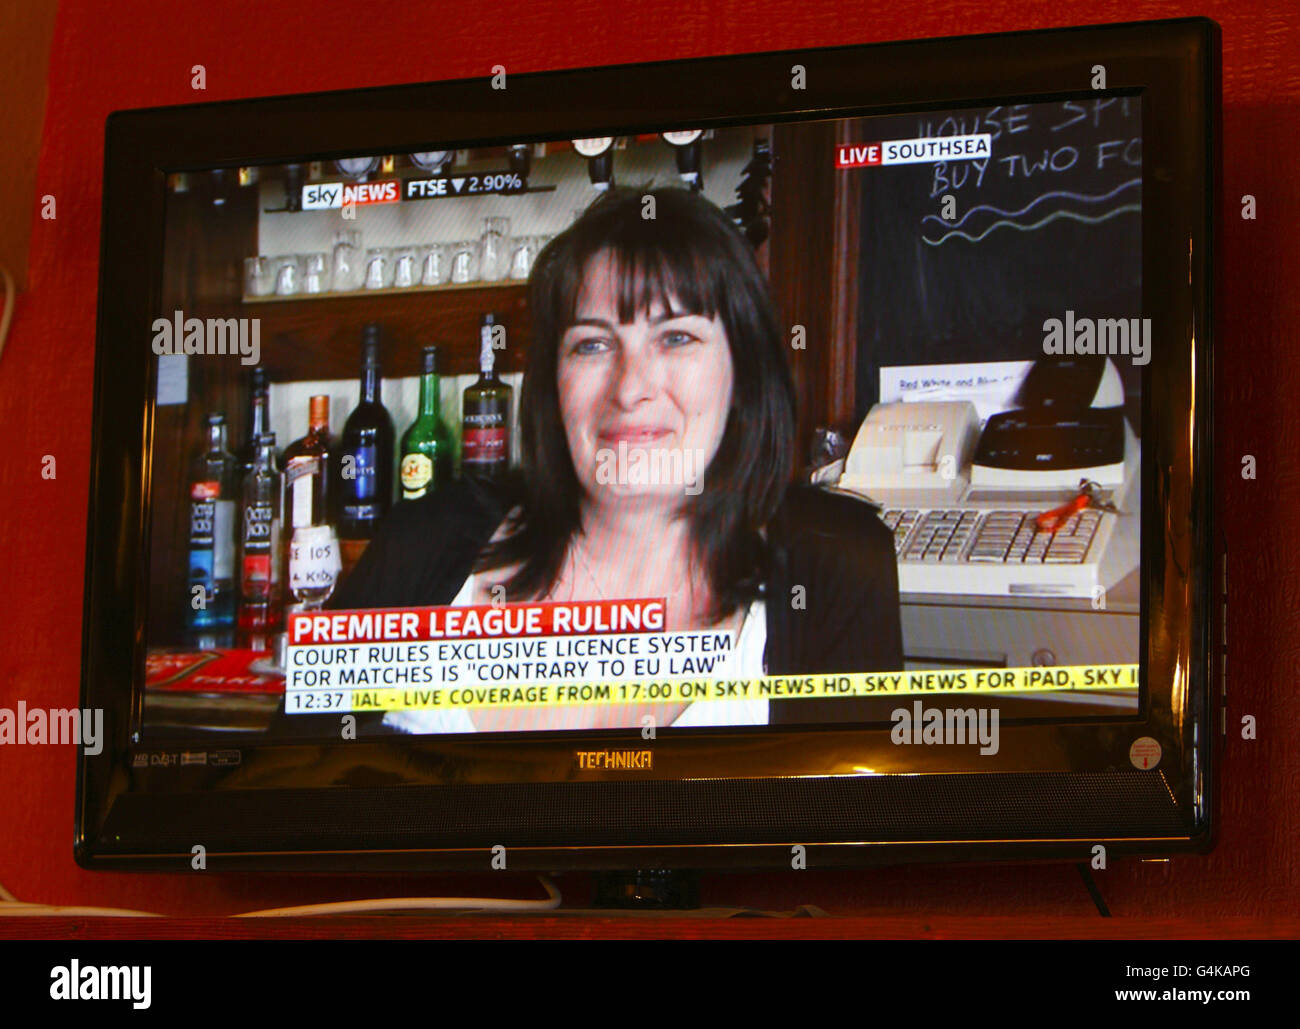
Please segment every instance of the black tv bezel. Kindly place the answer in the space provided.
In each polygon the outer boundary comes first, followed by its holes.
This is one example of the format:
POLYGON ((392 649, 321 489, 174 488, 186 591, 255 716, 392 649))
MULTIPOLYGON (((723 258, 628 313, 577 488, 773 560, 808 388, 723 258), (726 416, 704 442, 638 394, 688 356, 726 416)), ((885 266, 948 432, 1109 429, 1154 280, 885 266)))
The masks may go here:
POLYGON ((1178 20, 816 49, 515 75, 498 91, 485 78, 117 112, 107 122, 83 641, 82 706, 104 709, 107 740, 99 756, 80 755, 74 855, 84 867, 188 869, 192 852, 144 819, 113 820, 115 806, 184 793, 193 803, 195 836, 225 841, 208 851, 209 868, 488 868, 489 838, 511 849, 510 868, 789 866, 791 844, 808 845, 810 860, 825 864, 944 859, 1083 858, 1100 842, 1116 853, 1151 855, 1207 850, 1213 843, 1215 707, 1212 367, 1219 120, 1219 29, 1207 19, 1178 20), (148 330, 159 309, 167 176, 170 172, 650 130, 876 114, 1088 95, 1094 66, 1105 66, 1107 94, 1140 94, 1143 106, 1143 309, 1156 327, 1143 398, 1142 653, 1145 704, 1133 718, 1004 726, 998 758, 971 759, 956 748, 925 748, 901 761, 884 728, 817 728, 659 736, 653 772, 579 772, 575 751, 643 742, 632 732, 246 745, 238 776, 202 769, 174 770, 167 778, 129 766, 144 666, 153 372, 148 330), (897 837, 864 820, 825 831, 790 821, 788 838, 732 827, 713 838, 684 830, 674 840, 672 817, 686 825, 739 779, 769 790, 772 805, 793 802, 790 782, 842 809, 846 777, 878 793, 902 777, 856 775, 861 767, 929 774, 937 803, 957 805, 973 774, 994 774, 1007 804, 1049 775, 1117 799, 1133 783, 1127 743, 1152 735, 1166 748, 1158 775, 1164 810, 1158 833, 1137 825, 1091 834, 1061 832, 897 837), (461 847, 415 833, 397 842, 366 827, 352 772, 399 766, 413 770, 393 784, 405 806, 427 798, 455 812, 455 790, 473 784, 480 815, 494 788, 548 784, 545 803, 555 825, 574 820, 570 844, 529 834, 507 821, 477 828, 461 847), (679 807, 654 837, 612 839, 580 826, 580 801, 594 781, 642 783, 647 801, 667 782, 679 807), (317 844, 308 831, 240 835, 232 815, 255 788, 258 804, 273 813, 307 790, 327 791, 323 819, 353 820, 358 832, 317 844), (791 88, 794 64, 806 68, 806 89, 791 88))

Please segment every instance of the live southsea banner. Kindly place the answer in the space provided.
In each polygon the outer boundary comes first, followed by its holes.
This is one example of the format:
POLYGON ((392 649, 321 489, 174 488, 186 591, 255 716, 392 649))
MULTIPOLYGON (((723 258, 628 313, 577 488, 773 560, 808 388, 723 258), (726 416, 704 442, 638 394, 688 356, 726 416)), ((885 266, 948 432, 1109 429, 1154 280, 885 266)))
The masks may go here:
POLYGON ((747 676, 733 634, 728 630, 665 631, 666 607, 662 599, 622 601, 555 602, 293 614, 289 622, 285 664, 289 712, 494 708, 542 708, 639 703, 823 699, 873 696, 980 695, 1137 690, 1138 664, 981 668, 794 675, 747 676))

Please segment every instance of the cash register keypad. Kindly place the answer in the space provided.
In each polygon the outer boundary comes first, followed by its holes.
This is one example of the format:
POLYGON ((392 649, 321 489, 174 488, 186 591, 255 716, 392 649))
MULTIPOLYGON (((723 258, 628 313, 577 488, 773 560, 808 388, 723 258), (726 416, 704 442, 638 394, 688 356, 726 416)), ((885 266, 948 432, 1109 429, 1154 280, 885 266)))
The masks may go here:
POLYGON ((1072 515, 1055 534, 1037 531, 1035 521, 1040 511, 1007 510, 987 511, 964 509, 891 509, 883 514, 884 523, 894 532, 896 555, 899 561, 932 563, 1083 564, 1104 513, 1094 509, 1085 509, 1072 515))

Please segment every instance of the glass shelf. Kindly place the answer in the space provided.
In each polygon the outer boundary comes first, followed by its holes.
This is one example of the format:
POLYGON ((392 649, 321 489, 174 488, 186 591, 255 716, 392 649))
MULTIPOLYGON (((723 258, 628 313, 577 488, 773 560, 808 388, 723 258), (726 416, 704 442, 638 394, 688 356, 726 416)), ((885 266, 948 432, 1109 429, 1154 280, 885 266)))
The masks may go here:
POLYGON ((386 287, 381 289, 366 289, 344 292, 299 293, 286 295, 272 294, 261 296, 242 296, 242 304, 261 304, 281 302, 302 302, 420 294, 444 293, 507 288, 512 287, 523 288, 527 286, 527 279, 506 279, 493 282, 478 282, 447 284, 435 286, 386 287))

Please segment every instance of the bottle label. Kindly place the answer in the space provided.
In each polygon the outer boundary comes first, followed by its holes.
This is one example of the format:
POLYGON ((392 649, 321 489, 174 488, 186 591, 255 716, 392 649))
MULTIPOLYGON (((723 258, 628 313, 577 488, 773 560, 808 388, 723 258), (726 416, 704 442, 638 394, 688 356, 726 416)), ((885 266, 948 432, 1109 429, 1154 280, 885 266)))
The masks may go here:
POLYGON ((244 523, 244 550, 241 570, 243 590, 246 597, 260 597, 269 593, 271 585, 279 580, 278 563, 273 559, 278 550, 279 524, 271 504, 250 504, 245 506, 244 523))
POLYGON ((285 480, 290 500, 290 525, 295 528, 310 526, 316 523, 317 513, 314 509, 317 478, 322 472, 320 457, 313 456, 294 457, 285 468, 285 480))
POLYGON ((508 429, 502 426, 493 428, 474 428, 466 427, 463 433, 462 463, 503 463, 508 461, 509 452, 508 441, 508 429))
POLYGON ((328 526, 310 528, 295 532, 290 547, 289 573, 291 590, 298 596, 313 594, 327 596, 332 592, 341 564, 338 542, 328 526))
POLYGON ((405 455, 402 460, 400 473, 404 499, 417 499, 425 495, 433 477, 434 467, 432 460, 425 454, 416 452, 405 455))
POLYGON ((191 503, 191 518, 190 541, 192 548, 211 548, 213 544, 213 537, 215 514, 215 501, 207 500, 196 500, 191 503))
POLYGON ((275 519, 273 506, 268 503, 252 503, 245 507, 244 540, 246 548, 255 548, 269 551, 275 519))
POLYGON ((212 584, 212 549, 201 547, 191 547, 189 558, 190 562, 190 586, 201 585, 210 591, 212 584))
POLYGON ((215 592, 212 572, 213 553, 210 547, 191 547, 189 555, 190 568, 189 579, 190 592, 186 603, 186 619, 190 626, 206 626, 216 624, 216 614, 214 610, 215 592), (203 605, 197 608, 193 606, 194 586, 203 587, 203 605))
POLYGON ((232 500, 218 500, 213 503, 213 575, 217 581, 232 579, 234 574, 235 554, 235 531, 236 503, 232 500))
POLYGON ((318 474, 321 468, 321 462, 319 457, 314 455, 293 457, 287 464, 284 471, 286 484, 291 484, 301 477, 318 474))
POLYGON ((342 487, 345 498, 353 502, 364 502, 376 499, 378 495, 378 447, 372 444, 359 446, 342 456, 342 487))
POLYGON ((270 553, 245 553, 242 571, 242 587, 245 598, 264 597, 269 593, 272 580, 272 565, 270 553))
POLYGON ((313 525, 313 477, 301 476, 293 482, 291 490, 291 523, 294 528, 313 525))
POLYGON ((217 499, 220 494, 220 483, 213 481, 202 481, 191 484, 191 517, 190 540, 192 547, 212 548, 217 499))

